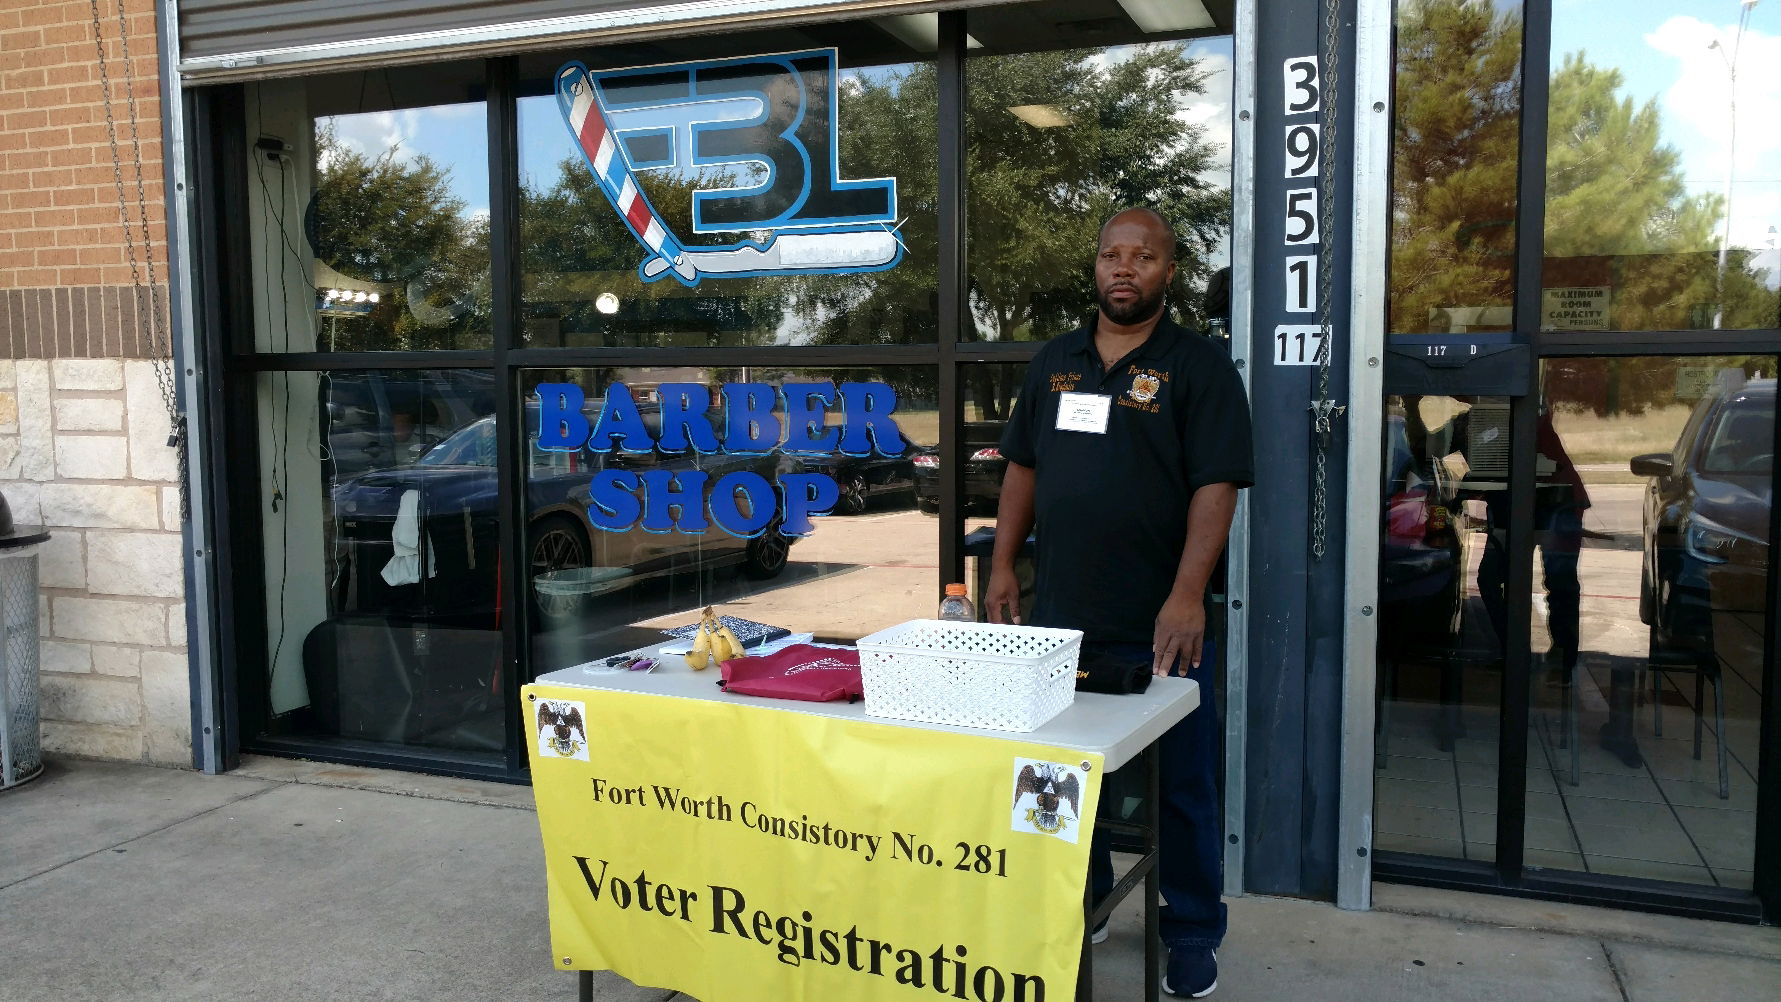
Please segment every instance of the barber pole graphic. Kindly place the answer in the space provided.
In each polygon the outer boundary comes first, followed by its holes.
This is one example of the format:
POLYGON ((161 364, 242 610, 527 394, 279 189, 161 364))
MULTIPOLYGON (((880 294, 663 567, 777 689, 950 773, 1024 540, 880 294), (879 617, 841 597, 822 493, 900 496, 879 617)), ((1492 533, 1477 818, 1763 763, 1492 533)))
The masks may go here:
MULTIPOLYGON (((831 178, 830 185, 888 184, 890 208, 883 218, 817 219, 788 224, 738 227, 739 231, 772 232, 765 244, 745 240, 725 246, 686 246, 642 192, 637 169, 621 140, 599 86, 582 62, 571 62, 559 69, 556 89, 560 110, 604 195, 650 255, 639 265, 639 275, 647 282, 671 274, 686 286, 696 286, 703 277, 743 277, 776 274, 842 274, 883 270, 897 264, 905 248, 891 223, 895 220, 894 178, 845 183, 831 178)), ((833 51, 828 51, 830 89, 833 85, 833 51)), ((791 135, 779 137, 787 145, 800 149, 791 135)), ((685 170, 697 165, 689 159, 674 164, 685 170)), ((699 101, 675 101, 682 108, 699 105, 699 101)), ((807 180, 801 198, 808 197, 810 186, 807 180)), ((832 93, 824 106, 833 109, 832 93)), ((668 165, 651 163, 650 169, 668 165)))
POLYGON ((679 243, 643 193, 629 159, 600 104, 594 83, 583 65, 577 63, 564 67, 558 78, 559 105, 588 162, 598 184, 632 232, 655 256, 645 261, 642 267, 645 278, 655 278, 670 268, 685 284, 695 284, 698 276, 679 243))

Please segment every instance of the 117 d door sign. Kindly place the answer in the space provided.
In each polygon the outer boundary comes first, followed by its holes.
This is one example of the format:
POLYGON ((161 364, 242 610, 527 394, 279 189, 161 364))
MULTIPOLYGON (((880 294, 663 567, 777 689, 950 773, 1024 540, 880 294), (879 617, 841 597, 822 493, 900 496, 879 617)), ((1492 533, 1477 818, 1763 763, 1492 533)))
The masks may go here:
MULTIPOLYGON (((783 383, 778 389, 763 383, 732 383, 721 386, 721 415, 714 421, 715 402, 706 384, 662 383, 655 392, 659 402, 659 432, 652 433, 631 390, 623 382, 610 385, 591 418, 583 388, 571 383, 540 383, 535 390, 539 417, 538 449, 553 452, 589 451, 596 454, 765 456, 776 451, 788 456, 898 456, 907 446, 893 415, 897 399, 890 385, 878 382, 783 383), (828 424, 830 409, 840 406, 841 425, 828 424)), ((686 466, 638 471, 603 463, 590 479, 589 521, 600 530, 702 534, 711 526, 738 538, 758 537, 778 518, 782 535, 802 536, 814 531, 811 516, 829 513, 840 498, 839 486, 830 475, 798 472, 779 473, 776 484, 750 469, 725 472, 713 481, 711 471, 686 466)))

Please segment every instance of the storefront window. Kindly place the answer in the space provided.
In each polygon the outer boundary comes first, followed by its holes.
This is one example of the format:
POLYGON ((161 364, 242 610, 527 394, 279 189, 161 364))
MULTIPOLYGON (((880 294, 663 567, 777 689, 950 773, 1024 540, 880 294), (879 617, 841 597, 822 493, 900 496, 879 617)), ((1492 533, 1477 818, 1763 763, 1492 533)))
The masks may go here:
POLYGON ((666 640, 662 631, 698 621, 700 609, 847 644, 895 622, 932 616, 939 600, 937 523, 916 505, 924 486, 918 474, 933 455, 939 427, 934 373, 918 366, 869 369, 638 368, 527 370, 523 375, 529 453, 527 542, 534 670, 541 673, 666 640))
POLYGON ((1141 205, 1159 210, 1176 229, 1178 275, 1169 300, 1177 320, 1193 331, 1228 328, 1232 44, 1229 37, 1163 40, 1106 47, 1031 51, 1031 11, 991 8, 970 13, 967 24, 974 40, 983 42, 967 62, 966 169, 970 323, 963 336, 984 341, 1043 341, 1079 326, 1093 311, 1092 263, 1101 223, 1120 208, 1141 205))
POLYGON ((485 370, 434 369, 268 373, 258 377, 260 487, 267 664, 267 735, 320 736, 395 745, 492 752, 502 748, 497 540, 500 519, 493 451, 471 446, 494 421, 494 376, 485 370))
POLYGON ((253 349, 264 352, 475 349, 491 345, 488 163, 481 63, 419 69, 385 70, 255 84, 248 97, 250 152, 248 181, 256 301, 260 304, 253 349))
POLYGON ((1763 687, 1775 415, 1776 356, 1687 358, 1551 359, 1543 363, 1535 513, 1536 540, 1528 821, 1529 865, 1749 890, 1752 878, 1763 687))
POLYGON ((1392 193, 1389 328, 1394 333, 1431 334, 1510 330, 1514 306, 1518 152, 1520 143, 1522 12, 1520 4, 1473 0, 1398 0, 1392 193))
POLYGON ((802 32, 806 47, 788 53, 784 36, 728 36, 715 48, 711 37, 526 58, 519 110, 524 343, 529 347, 891 344, 932 343, 937 338, 937 108, 935 66, 886 31, 864 24, 858 32, 802 32), (577 106, 578 87, 594 98, 577 106))
POLYGON ((1753 4, 1631 5, 1604 19, 1599 4, 1559 0, 1553 6, 1542 329, 1570 331, 1747 329, 1781 327, 1781 254, 1775 233, 1781 224, 1781 149, 1772 127, 1781 104, 1781 7, 1753 4))
POLYGON ((1380 849, 1476 860, 1495 860, 1500 700, 1508 617, 1504 589, 1507 580, 1510 458, 1509 400, 1502 397, 1391 396, 1387 398, 1379 582, 1379 699, 1376 765, 1375 845, 1380 849))

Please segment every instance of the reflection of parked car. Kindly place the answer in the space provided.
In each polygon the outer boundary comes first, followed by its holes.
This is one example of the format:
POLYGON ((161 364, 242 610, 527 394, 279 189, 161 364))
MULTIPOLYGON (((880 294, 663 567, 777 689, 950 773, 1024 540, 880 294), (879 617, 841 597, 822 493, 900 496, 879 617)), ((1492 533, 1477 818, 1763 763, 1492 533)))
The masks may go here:
POLYGON ((1713 649, 1713 612, 1761 615, 1767 592, 1768 538, 1774 462, 1775 379, 1716 388, 1698 403, 1671 452, 1635 456, 1630 463, 1633 474, 1650 478, 1643 508, 1643 571, 1639 598, 1641 620, 1654 627, 1658 640, 1682 647, 1713 649))
MULTIPOLYGON (((333 493, 339 538, 347 552, 338 599, 347 612, 395 612, 420 618, 483 621, 495 615, 500 511, 496 465, 497 422, 487 416, 443 440, 411 467, 371 472, 338 484, 333 493), (418 517, 426 527, 424 560, 431 560, 437 570, 414 586, 385 584, 380 573, 393 554, 392 536, 403 494, 418 490, 418 517)), ((598 568, 614 572, 584 594, 623 587, 647 578, 697 569, 739 565, 750 577, 769 578, 785 570, 792 540, 778 531, 778 519, 754 539, 740 540, 714 528, 703 534, 598 531, 588 521, 590 475, 611 465, 640 473, 652 469, 710 471, 708 486, 726 473, 749 469, 772 481, 788 462, 778 455, 754 456, 547 452, 531 447, 527 484, 529 568, 532 576, 573 568, 598 568)), ((646 406, 642 413, 654 434, 658 411, 646 406)), ((529 411, 529 422, 536 425, 536 409, 529 411)))
MULTIPOLYGON (((966 422, 963 427, 963 449, 966 459, 963 478, 965 509, 976 507, 993 512, 998 502, 1007 464, 998 447, 1005 422, 966 422)), ((941 463, 938 447, 928 447, 913 455, 913 464, 918 507, 924 512, 933 513, 939 510, 939 479, 941 463)))
POLYGON ((1417 456, 1408 438, 1404 417, 1395 415, 1388 418, 1385 460, 1384 523, 1380 547, 1380 642, 1383 649, 1407 641, 1425 640, 1439 645, 1457 635, 1465 591, 1463 530, 1455 489, 1439 457, 1417 456))
POLYGON ((330 374, 321 379, 320 392, 325 415, 328 452, 335 477, 347 477, 364 471, 411 465, 449 434, 494 411, 494 376, 491 372, 472 370, 420 370, 412 371, 370 371, 330 374))
POLYGON ((840 488, 840 498, 834 510, 839 514, 860 514, 867 510, 871 499, 885 495, 900 494, 913 490, 915 482, 914 459, 925 450, 911 441, 900 455, 884 456, 876 453, 866 456, 849 456, 838 453, 805 458, 802 465, 806 471, 830 476, 840 488))

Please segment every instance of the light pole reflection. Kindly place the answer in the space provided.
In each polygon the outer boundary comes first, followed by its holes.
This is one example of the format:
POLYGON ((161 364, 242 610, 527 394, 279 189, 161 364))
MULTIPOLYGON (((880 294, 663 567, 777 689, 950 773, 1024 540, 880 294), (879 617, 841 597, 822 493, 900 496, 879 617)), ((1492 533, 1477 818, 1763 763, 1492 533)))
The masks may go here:
POLYGON ((1729 102, 1730 118, 1724 188, 1724 218, 1718 251, 1713 329, 1722 329, 1724 318, 1725 279, 1727 267, 1732 217, 1737 129, 1737 67, 1741 42, 1752 13, 1761 0, 1740 0, 1741 7, 1738 25, 1728 57, 1720 41, 1716 39, 1709 44, 1709 48, 1718 51, 1727 65, 1729 80, 1729 102))

